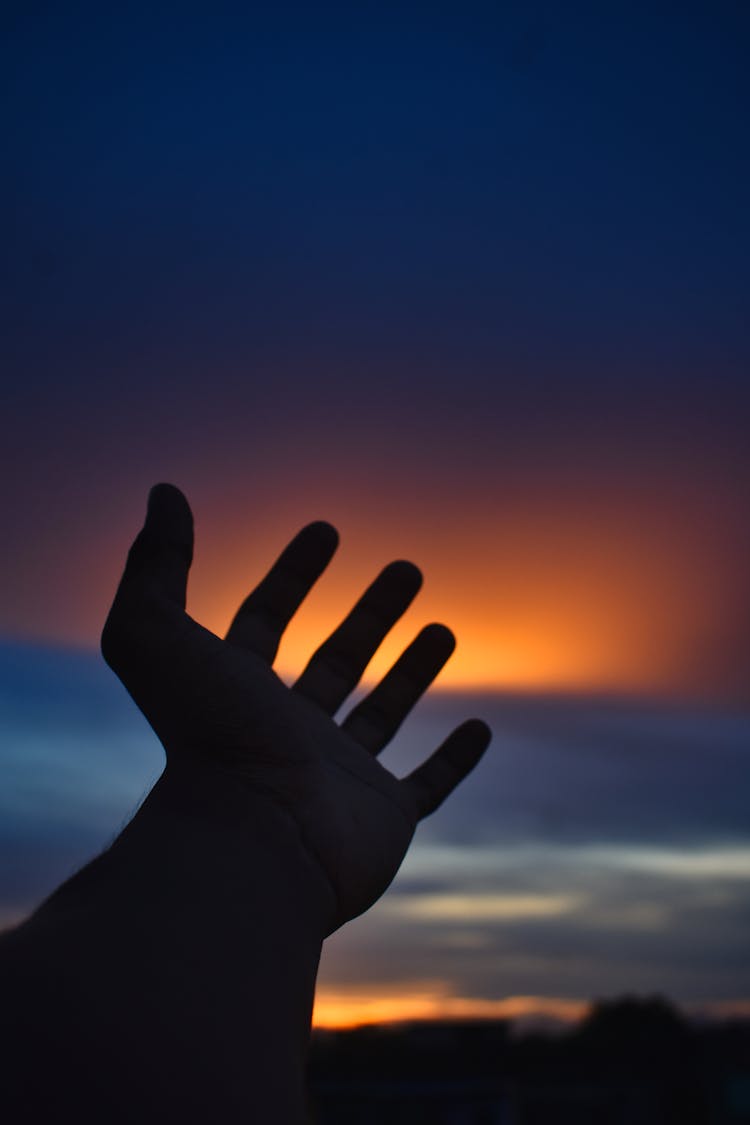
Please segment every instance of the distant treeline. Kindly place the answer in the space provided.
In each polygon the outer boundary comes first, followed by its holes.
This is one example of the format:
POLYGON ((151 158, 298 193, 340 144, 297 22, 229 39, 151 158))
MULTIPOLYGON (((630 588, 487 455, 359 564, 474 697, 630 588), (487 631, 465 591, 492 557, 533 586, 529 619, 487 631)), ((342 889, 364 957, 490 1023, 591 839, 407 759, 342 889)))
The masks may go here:
POLYGON ((508 1021, 440 1022, 364 1027, 347 1031, 314 1033, 310 1059, 311 1122, 321 1125, 557 1125, 750 1125, 750 1020, 697 1025, 686 1020, 665 999, 626 998, 597 1003, 586 1020, 565 1033, 514 1035, 508 1021))

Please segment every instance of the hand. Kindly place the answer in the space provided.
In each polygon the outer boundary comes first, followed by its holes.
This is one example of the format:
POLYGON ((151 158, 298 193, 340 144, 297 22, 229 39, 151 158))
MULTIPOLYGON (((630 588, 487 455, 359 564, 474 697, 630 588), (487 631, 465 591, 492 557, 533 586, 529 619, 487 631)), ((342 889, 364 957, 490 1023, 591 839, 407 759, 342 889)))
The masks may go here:
POLYGON ((271 668, 284 629, 336 550, 338 534, 328 523, 312 523, 299 533, 239 609, 224 641, 198 624, 185 613, 186 590, 193 545, 192 515, 183 494, 171 485, 157 485, 151 492, 145 525, 135 540, 102 636, 102 651, 164 744, 167 755, 166 777, 186 765, 221 777, 235 790, 251 792, 280 809, 299 845, 316 859, 333 894, 329 931, 368 908, 387 888, 403 859, 419 819, 434 811, 482 756, 491 736, 483 721, 469 720, 456 729, 425 763, 403 780, 396 779, 376 758, 450 656, 456 642, 442 624, 425 627, 378 686, 337 726, 332 717, 357 683, 384 636, 405 611, 421 585, 421 573, 409 562, 394 562, 383 570, 340 626, 314 654, 295 686, 288 688, 271 668))

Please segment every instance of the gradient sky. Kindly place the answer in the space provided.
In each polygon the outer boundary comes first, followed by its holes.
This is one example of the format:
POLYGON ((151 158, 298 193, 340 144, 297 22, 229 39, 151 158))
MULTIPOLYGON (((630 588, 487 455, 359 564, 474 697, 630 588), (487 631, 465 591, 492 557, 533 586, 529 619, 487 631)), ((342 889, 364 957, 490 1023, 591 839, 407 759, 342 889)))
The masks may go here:
MULTIPOLYGON (((290 675, 385 561, 412 557, 425 570, 426 588, 403 626, 396 630, 371 676, 428 620, 446 620, 459 636, 436 703, 461 719, 467 693, 481 693, 488 719, 500 727, 498 762, 486 768, 486 824, 511 817, 514 866, 499 860, 497 827, 461 846, 447 825, 432 849, 449 849, 445 887, 421 851, 402 878, 431 888, 422 907, 389 901, 338 939, 326 981, 342 1002, 371 964, 375 1003, 385 988, 376 951, 412 981, 426 926, 437 942, 429 980, 452 994, 499 1002, 524 993, 579 1001, 612 987, 637 987, 639 966, 651 964, 655 983, 669 958, 631 945, 632 966, 608 958, 632 890, 642 934, 660 935, 664 949, 725 860, 735 873, 750 842, 734 800, 747 792, 747 707, 750 699, 750 10, 743 3, 19 5, 6 17, 0 56, 5 172, 0 183, 2 370, 0 637, 5 638, 7 765, 15 780, 4 803, 13 849, 38 849, 40 878, 4 876, 0 899, 5 918, 27 909, 59 869, 103 843, 148 779, 144 732, 113 713, 94 733, 107 750, 100 809, 85 811, 68 789, 67 826, 45 851, 55 787, 39 792, 22 771, 38 752, 46 763, 83 741, 79 767, 47 768, 62 788, 91 769, 93 744, 61 703, 66 684, 84 695, 92 649, 150 485, 163 478, 182 486, 194 506, 199 536, 190 594, 192 613, 220 631, 247 590, 300 524, 325 517, 340 527, 341 551, 285 641, 279 664, 290 675), (548 838, 528 811, 547 800, 536 790, 572 754, 571 801, 601 750, 590 753, 586 723, 610 700, 598 739, 618 764, 605 794, 571 805, 565 815, 580 824, 580 840, 548 838), (601 958, 581 951, 581 973, 557 978, 506 951, 540 940, 540 961, 605 910, 601 958), (659 755, 684 740, 691 769, 670 789, 659 755), (498 863, 467 889, 465 862, 485 846, 498 863), (702 855, 691 876, 674 874, 673 858, 687 842, 702 855), (450 944, 445 911, 464 912, 464 956, 450 944), (38 671, 26 712, 6 700, 38 671), (567 863, 556 901, 549 901, 549 864, 567 863), (694 828, 695 802, 712 792, 714 813, 694 828), (619 904, 603 907, 592 887, 619 886, 619 904), (650 903, 674 902, 668 922, 650 903), (537 773, 522 754, 542 753, 537 773)), ((687 1002, 750 997, 750 984, 717 976, 713 995, 697 962, 667 986, 687 1002)), ((721 927, 727 948, 703 941, 704 953, 731 967, 747 875, 732 877, 721 927)), ((480 824, 481 785, 455 805, 458 822, 480 824)), ((436 730, 427 712, 414 722, 411 747, 425 749, 436 730)))

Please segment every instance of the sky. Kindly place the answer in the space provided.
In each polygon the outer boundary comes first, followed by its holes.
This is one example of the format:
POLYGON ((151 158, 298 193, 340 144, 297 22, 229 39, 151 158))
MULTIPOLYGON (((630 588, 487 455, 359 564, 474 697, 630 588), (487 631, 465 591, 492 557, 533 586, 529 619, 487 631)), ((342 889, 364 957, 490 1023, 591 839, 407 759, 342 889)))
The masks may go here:
POLYGON ((330 942, 322 970, 318 1022, 455 1010, 577 1012, 594 994, 661 989, 687 1005, 749 1001, 740 937, 747 918, 750 658, 750 451, 748 145, 750 15, 744 3, 287 4, 262 5, 15 5, 6 17, 0 53, 5 172, 0 183, 2 320, 0 488, 4 546, 0 563, 4 872, 0 881, 0 918, 12 921, 112 835, 160 767, 152 736, 95 657, 98 634, 151 483, 169 479, 185 490, 196 512, 197 544, 189 600, 191 614, 220 633, 247 591, 302 523, 324 517, 341 530, 341 550, 284 641, 278 667, 289 678, 384 562, 408 556, 425 570, 425 590, 367 673, 377 679, 422 624, 442 619, 458 634, 458 651, 404 734, 394 765, 416 759, 467 713, 483 714, 497 731, 490 758, 458 797, 426 825, 389 898, 330 942))

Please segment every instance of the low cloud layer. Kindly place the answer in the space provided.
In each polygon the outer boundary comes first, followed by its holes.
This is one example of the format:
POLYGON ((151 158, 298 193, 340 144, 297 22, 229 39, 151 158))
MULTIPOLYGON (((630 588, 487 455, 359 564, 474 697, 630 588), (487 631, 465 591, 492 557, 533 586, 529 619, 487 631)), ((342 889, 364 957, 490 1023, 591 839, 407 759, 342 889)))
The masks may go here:
MULTIPOLYGON (((750 906, 750 715, 586 697, 523 697, 444 694, 423 701, 383 761, 399 774, 413 767, 462 719, 474 713, 489 720, 496 737, 484 761, 447 804, 419 828, 417 839, 388 895, 365 917, 350 924, 326 944, 319 991, 324 996, 427 994, 486 1003, 520 995, 577 1000, 625 991, 661 991, 688 1005, 750 998, 750 970, 746 950, 750 906)), ((159 773, 163 757, 157 741, 116 680, 92 653, 41 650, 8 644, 0 648, 0 769, 0 924, 9 924, 29 911, 54 885, 108 843, 159 773)))

